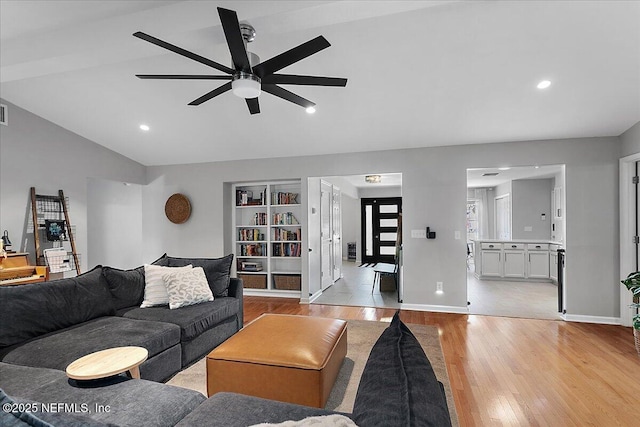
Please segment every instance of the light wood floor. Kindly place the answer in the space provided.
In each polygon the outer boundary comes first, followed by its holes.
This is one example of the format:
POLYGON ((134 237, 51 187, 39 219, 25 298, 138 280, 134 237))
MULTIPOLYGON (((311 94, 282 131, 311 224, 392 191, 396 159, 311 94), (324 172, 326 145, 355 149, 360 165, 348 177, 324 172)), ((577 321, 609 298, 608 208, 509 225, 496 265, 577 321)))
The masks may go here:
MULTIPOLYGON (((462 426, 640 426, 640 359, 635 350, 631 329, 619 326, 573 323, 558 321, 410 311, 403 310, 400 317, 407 323, 434 325, 438 327, 458 415, 462 426)), ((261 297, 245 297, 245 324, 263 313, 278 313, 378 321, 393 316, 395 309, 325 305, 301 305, 298 300, 261 297)))

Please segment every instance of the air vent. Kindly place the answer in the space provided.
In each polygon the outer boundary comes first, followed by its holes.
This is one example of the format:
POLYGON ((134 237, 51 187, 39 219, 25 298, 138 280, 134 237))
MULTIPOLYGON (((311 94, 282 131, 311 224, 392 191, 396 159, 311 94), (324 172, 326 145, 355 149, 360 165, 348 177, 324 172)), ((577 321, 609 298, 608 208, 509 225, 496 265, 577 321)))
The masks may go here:
POLYGON ((0 104, 0 124, 4 125, 8 125, 8 109, 6 105, 0 104))
POLYGON ((500 173, 497 173, 493 172, 495 173, 485 173, 481 176, 496 176, 500 173))

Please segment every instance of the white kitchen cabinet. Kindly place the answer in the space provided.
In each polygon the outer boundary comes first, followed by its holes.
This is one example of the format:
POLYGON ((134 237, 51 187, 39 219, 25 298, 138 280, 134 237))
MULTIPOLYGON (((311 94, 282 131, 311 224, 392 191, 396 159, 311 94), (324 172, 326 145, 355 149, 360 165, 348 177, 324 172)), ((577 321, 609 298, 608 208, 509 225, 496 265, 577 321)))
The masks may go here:
POLYGON ((549 259, 549 251, 528 251, 528 278, 544 279, 548 279, 550 270, 549 259))
POLYGON ((475 241, 474 245, 476 249, 476 277, 481 278, 511 280, 518 281, 522 280, 541 281, 557 280, 554 274, 557 270, 557 245, 548 242, 532 240, 510 241, 499 241, 475 241))
POLYGON ((502 257, 501 250, 490 249, 488 250, 481 250, 481 275, 488 277, 502 277, 502 257))
POLYGON ((504 249, 504 272, 503 277, 508 278, 525 278, 525 251, 521 249, 504 249))

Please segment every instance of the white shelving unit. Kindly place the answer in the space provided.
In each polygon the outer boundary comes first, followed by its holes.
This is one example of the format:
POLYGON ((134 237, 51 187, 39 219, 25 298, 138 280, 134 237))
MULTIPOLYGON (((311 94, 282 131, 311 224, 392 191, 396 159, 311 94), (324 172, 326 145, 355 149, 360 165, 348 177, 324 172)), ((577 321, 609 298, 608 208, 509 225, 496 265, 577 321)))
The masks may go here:
POLYGON ((302 224, 300 222, 301 214, 300 193, 301 181, 270 181, 263 182, 235 184, 233 188, 236 204, 233 217, 235 266, 237 276, 243 279, 246 294, 251 295, 300 297, 301 283, 302 224))

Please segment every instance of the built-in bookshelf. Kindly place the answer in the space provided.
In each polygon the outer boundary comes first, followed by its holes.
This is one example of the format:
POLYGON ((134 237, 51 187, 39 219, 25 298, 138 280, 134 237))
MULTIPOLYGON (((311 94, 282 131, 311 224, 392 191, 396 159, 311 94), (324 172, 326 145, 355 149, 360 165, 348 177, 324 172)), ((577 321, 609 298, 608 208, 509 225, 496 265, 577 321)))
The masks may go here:
POLYGON ((302 226, 301 222, 300 181, 275 181, 237 184, 233 188, 235 196, 235 204, 233 220, 235 265, 236 275, 243 279, 245 292, 249 294, 269 294, 281 296, 299 296, 301 283, 302 226))

